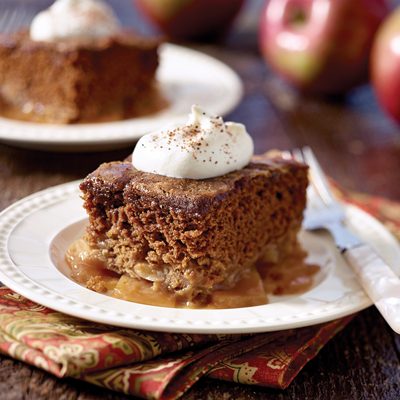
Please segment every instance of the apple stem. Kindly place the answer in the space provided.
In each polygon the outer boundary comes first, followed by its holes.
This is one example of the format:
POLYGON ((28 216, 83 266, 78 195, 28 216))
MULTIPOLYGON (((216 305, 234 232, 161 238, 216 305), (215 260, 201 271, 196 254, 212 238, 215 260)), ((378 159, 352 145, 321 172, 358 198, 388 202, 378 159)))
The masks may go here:
POLYGON ((304 9, 298 8, 300 7, 295 7, 290 11, 288 20, 289 24, 294 25, 301 25, 305 23, 307 19, 307 15, 304 9))

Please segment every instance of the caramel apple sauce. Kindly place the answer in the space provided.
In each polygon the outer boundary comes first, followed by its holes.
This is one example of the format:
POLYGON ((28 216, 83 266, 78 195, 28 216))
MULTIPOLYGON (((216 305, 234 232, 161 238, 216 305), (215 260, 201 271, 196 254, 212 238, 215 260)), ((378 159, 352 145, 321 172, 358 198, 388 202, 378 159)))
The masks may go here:
POLYGON ((65 257, 70 269, 68 273, 71 279, 88 288, 97 292, 128 301, 155 306, 170 307, 219 309, 245 307, 268 304, 268 295, 287 295, 300 294, 309 290, 313 285, 316 274, 320 271, 320 266, 306 262, 307 253, 299 247, 292 252, 286 259, 277 264, 267 263, 258 263, 244 274, 241 280, 232 288, 215 290, 206 304, 202 305, 189 303, 183 298, 162 287, 144 279, 135 278, 126 274, 120 275, 106 268, 103 261, 95 257, 84 239, 78 239, 68 249, 65 257))

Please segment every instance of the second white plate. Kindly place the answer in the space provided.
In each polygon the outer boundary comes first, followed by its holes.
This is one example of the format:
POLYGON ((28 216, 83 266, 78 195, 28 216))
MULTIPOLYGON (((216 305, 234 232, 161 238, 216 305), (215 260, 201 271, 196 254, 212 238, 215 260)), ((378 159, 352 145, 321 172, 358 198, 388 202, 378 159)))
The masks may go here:
MULTIPOLYGON (((93 321, 130 328, 164 331, 200 333, 237 333, 273 331, 316 324, 351 314, 369 306, 371 302, 360 287, 352 271, 345 263, 328 235, 317 235, 301 232, 301 241, 310 254, 310 261, 319 263, 322 268, 312 289, 301 295, 272 297, 270 304, 244 308, 217 310, 199 310, 156 307, 129 302, 109 297, 89 290, 68 279, 51 261, 56 258, 61 259, 68 244, 81 233, 86 217, 79 194, 77 181, 38 192, 14 204, 0 214, 0 280, 10 288, 32 300, 59 311, 93 321)), ((346 210, 352 228, 374 247, 395 272, 399 274, 400 247, 395 238, 374 218, 357 208, 349 206, 346 210)))
POLYGON ((171 125, 186 122, 192 104, 202 105, 208 112, 218 115, 224 115, 231 111, 239 102, 242 96, 242 83, 237 74, 230 68, 221 62, 203 53, 187 48, 171 44, 163 44, 160 50, 160 65, 157 76, 162 91, 170 103, 166 109, 158 113, 143 117, 114 122, 66 125, 60 125, 33 123, 18 121, 0 117, 0 141, 22 147, 47 150, 68 151, 92 151, 116 148, 132 143, 146 133, 171 125))

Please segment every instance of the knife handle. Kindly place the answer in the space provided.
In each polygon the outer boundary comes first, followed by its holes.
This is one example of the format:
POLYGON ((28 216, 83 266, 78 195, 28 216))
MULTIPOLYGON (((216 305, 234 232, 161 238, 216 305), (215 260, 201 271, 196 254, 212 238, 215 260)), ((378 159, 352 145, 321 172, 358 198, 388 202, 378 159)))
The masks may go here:
POLYGON ((400 334, 400 279, 378 254, 367 244, 362 244, 358 246, 347 250, 343 253, 345 258, 359 277, 359 281, 368 295, 389 325, 396 333, 400 334))

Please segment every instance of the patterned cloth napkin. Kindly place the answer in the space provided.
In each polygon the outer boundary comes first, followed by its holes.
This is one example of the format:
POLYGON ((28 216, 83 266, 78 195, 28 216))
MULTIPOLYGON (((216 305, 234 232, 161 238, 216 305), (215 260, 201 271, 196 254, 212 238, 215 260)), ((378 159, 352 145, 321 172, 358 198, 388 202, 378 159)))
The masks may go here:
MULTIPOLYGON (((113 390, 150 399, 176 399, 203 376, 246 384, 266 386, 285 389, 308 361, 338 332, 350 322, 351 316, 323 324, 299 329, 252 335, 206 335, 161 333, 117 328, 93 323, 62 314, 30 301, 3 286, 0 290, 0 352, 43 369, 59 377, 73 377, 113 390)), ((400 239, 400 204, 383 199, 340 191, 340 195, 347 201, 355 204, 377 217, 400 239)))

